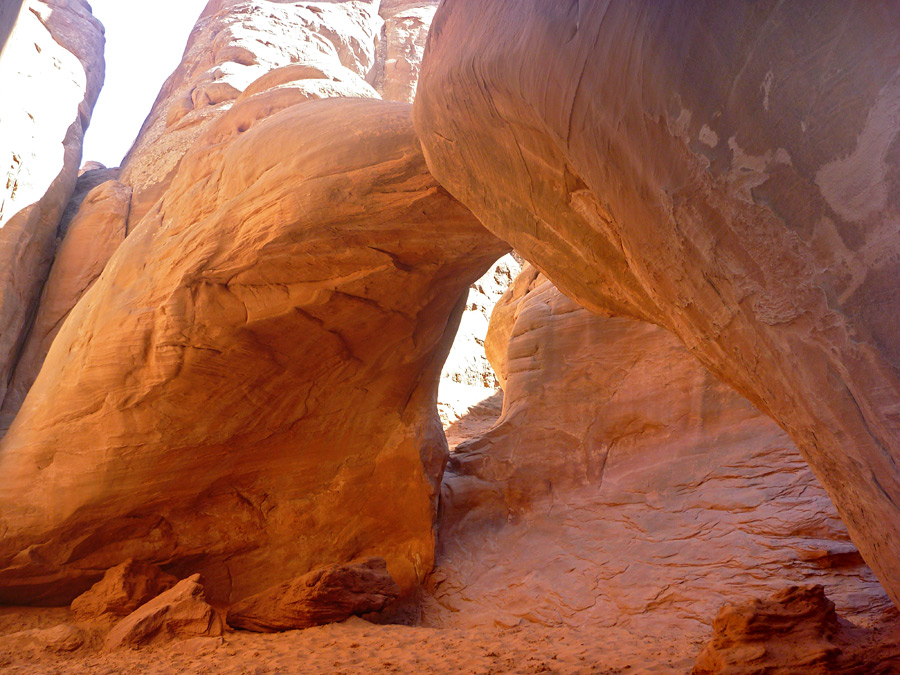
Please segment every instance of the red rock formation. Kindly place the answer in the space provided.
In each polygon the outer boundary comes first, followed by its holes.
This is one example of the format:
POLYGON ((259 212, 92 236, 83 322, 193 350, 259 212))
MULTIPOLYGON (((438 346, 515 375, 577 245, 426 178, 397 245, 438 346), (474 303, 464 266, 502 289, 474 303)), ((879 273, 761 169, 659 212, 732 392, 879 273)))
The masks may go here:
POLYGON ((382 40, 375 68, 374 85, 385 100, 410 102, 414 100, 422 58, 429 29, 438 4, 437 0, 381 0, 379 11, 385 22, 382 40))
POLYGON ((202 571, 212 598, 239 600, 320 566, 372 555, 383 557, 403 593, 409 593, 432 567, 434 505, 447 448, 433 405, 440 367, 452 339, 465 290, 506 248, 429 177, 405 105, 359 100, 307 101, 300 91, 291 107, 283 89, 275 89, 276 113, 268 91, 246 97, 212 125, 183 161, 165 196, 127 239, 63 324, 34 386, 0 447, 0 596, 5 602, 66 603, 96 580, 100 571, 131 557, 160 562, 179 575, 202 571))
POLYGON ((794 586, 777 592, 765 600, 753 599, 743 603, 725 605, 719 612, 713 624, 715 634, 711 642, 701 651, 691 675, 793 675, 797 673, 812 675, 887 675, 900 671, 900 648, 879 639, 869 631, 861 630, 838 617, 834 604, 826 597, 822 586, 794 586))
POLYGON ((638 320, 597 316, 578 306, 526 266, 493 313, 488 342, 509 345, 505 361, 507 374, 502 415, 490 431, 458 446, 450 458, 442 492, 438 558, 424 615, 426 625, 452 627, 535 624, 601 632, 623 660, 650 658, 661 651, 693 659, 718 607, 738 594, 768 594, 790 583, 823 583, 848 617, 869 622, 891 603, 869 569, 862 563, 832 505, 790 440, 773 422, 701 367, 668 331, 638 320))
POLYGON ((72 612, 79 620, 93 620, 101 618, 126 616, 161 593, 171 588, 178 582, 177 578, 161 571, 157 566, 131 559, 113 568, 108 569, 101 580, 74 600, 71 605, 72 612))
POLYGON ((187 149, 214 120, 231 107, 248 86, 270 71, 281 69, 282 82, 265 82, 265 89, 281 84, 304 90, 308 98, 362 97, 411 102, 415 91, 424 43, 436 2, 402 0, 382 3, 379 17, 379 3, 342 0, 335 2, 280 2, 276 0, 210 0, 192 33, 181 64, 166 81, 135 143, 123 162, 122 180, 135 189, 135 201, 129 228, 134 227, 167 187, 187 149))
POLYGON ((488 226, 580 302, 591 309, 645 318, 670 328, 703 362, 775 419, 791 436, 829 492, 858 546, 894 599, 900 601, 900 301, 895 282, 900 272, 898 114, 900 110, 900 23, 893 3, 724 3, 713 0, 637 4, 621 0, 547 4, 541 0, 445 0, 434 19, 415 106, 416 124, 432 173, 488 226))
POLYGON ((133 612, 113 627, 105 639, 105 646, 109 649, 130 646, 139 646, 167 641, 175 638, 208 637, 220 636, 224 629, 224 624, 218 612, 206 602, 206 598, 200 575, 196 574, 180 582, 133 612))
MULTIPOLYGON (((83 0, 34 0, 23 8, 0 57, 0 79, 5 93, 0 100, 0 159, 4 167, 4 179, 0 185, 0 403, 4 397, 7 385, 55 251, 58 224, 75 186, 81 155, 82 139, 103 80, 103 28, 91 14, 89 5, 83 0)), ((19 3, 4 3, 2 23, 9 21, 8 11, 19 3)))
POLYGON ((381 611, 388 602, 397 598, 400 590, 390 575, 383 559, 372 558, 359 562, 327 566, 312 571, 296 579, 245 599, 229 608, 226 621, 231 627, 258 632, 278 632, 343 621, 352 616, 381 611))
MULTIPOLYGON (((16 363, 0 413, 0 430, 8 428, 38 373, 52 342, 72 308, 100 275, 109 259, 124 239, 131 198, 131 188, 115 180, 105 180, 83 197, 70 224, 64 216, 61 225, 65 225, 65 235, 58 249, 38 304, 38 309, 16 363)), ((107 170, 89 172, 81 177, 91 181, 91 174, 103 173, 107 170)))

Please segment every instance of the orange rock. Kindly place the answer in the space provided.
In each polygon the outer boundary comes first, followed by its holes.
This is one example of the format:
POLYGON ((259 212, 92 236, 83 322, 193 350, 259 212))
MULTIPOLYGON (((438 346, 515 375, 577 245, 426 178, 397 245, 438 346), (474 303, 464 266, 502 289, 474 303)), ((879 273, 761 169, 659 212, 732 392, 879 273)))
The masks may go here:
POLYGON ((636 4, 622 0, 548 4, 542 0, 446 0, 435 15, 413 113, 431 171, 448 190, 568 294, 590 309, 647 319, 670 329, 710 368, 777 421, 788 432, 828 490, 857 545, 896 602, 900 603, 900 304, 895 284, 900 272, 898 136, 900 36, 895 8, 890 2, 738 5, 710 0, 636 4))
POLYGON ((786 435, 773 422, 703 368, 666 329, 633 319, 597 316, 580 307, 527 266, 495 308, 488 335, 493 344, 507 343, 506 378, 502 414, 491 429, 459 445, 450 457, 442 491, 438 557, 424 612, 425 625, 449 628, 528 624, 600 631, 624 659, 672 653, 691 663, 717 609, 737 593, 767 595, 788 584, 824 583, 846 617, 870 624, 891 602, 856 551, 830 500, 786 435))
POLYGON ((178 638, 215 637, 223 634, 224 624, 218 612, 207 603, 200 575, 195 574, 149 601, 115 625, 106 637, 105 645, 108 649, 155 644, 178 638))
POLYGON ((433 405, 441 366, 453 337, 466 290, 508 247, 491 235, 428 175, 409 117, 409 106, 361 99, 308 100, 298 92, 297 104, 272 114, 264 91, 242 100, 210 127, 183 161, 165 196, 128 237, 64 323, 23 406, 0 447, 0 600, 21 603, 66 603, 91 585, 95 573, 133 557, 162 563, 175 574, 203 573, 210 598, 231 603, 322 566, 368 556, 382 557, 404 595, 410 593, 432 568, 435 507, 447 446, 433 405))
POLYGON ((377 14, 377 4, 345 1, 325 4, 314 2, 283 3, 264 0, 253 3, 223 0, 208 3, 190 36, 182 61, 164 84, 134 144, 123 161, 121 180, 134 188, 134 201, 129 227, 130 232, 166 190, 191 144, 222 115, 251 84, 271 71, 287 66, 318 67, 319 74, 308 73, 294 79, 307 79, 329 87, 328 93, 311 95, 317 98, 329 96, 378 97, 377 92, 363 80, 374 62, 376 34, 381 21, 377 14))
MULTIPOLYGON (((208 3, 189 39, 182 61, 165 83, 133 147, 123 161, 121 180, 136 190, 128 231, 132 230, 155 202, 163 195, 188 147, 220 116, 243 94, 248 95, 254 83, 273 71, 281 71, 282 84, 304 89, 308 98, 361 97, 411 102, 416 86, 424 43, 437 2, 403 0, 381 3, 342 0, 334 2, 299 2, 218 0, 208 3)), ((266 81, 265 88, 276 86, 272 81, 266 81)))
POLYGON ((359 562, 334 565, 316 569, 296 579, 245 599, 229 608, 226 621, 231 627, 258 632, 273 632, 307 628, 312 626, 343 621, 352 616, 381 611, 388 602, 398 597, 400 590, 389 573, 384 560, 380 558, 370 558, 359 562))
POLYGON ((828 675, 838 673, 846 675, 888 675, 900 669, 900 651, 895 644, 880 641, 837 616, 834 603, 827 598, 821 585, 784 588, 765 599, 752 599, 742 603, 724 605, 713 623, 715 633, 712 641, 700 652, 691 675, 753 675, 760 673, 775 675, 792 675, 797 672, 812 675, 828 675))
POLYGON ((82 140, 103 81, 103 29, 84 0, 33 0, 20 11, 13 27, 12 20, 19 3, 4 2, 1 34, 12 28, 8 41, 0 34, 0 79, 5 93, 0 102, 0 159, 3 169, 0 180, 0 403, 4 395, 55 252, 58 224, 75 187, 81 156, 82 140))
POLYGON ((87 591, 76 598, 71 605, 72 611, 79 620, 91 620, 110 616, 123 617, 129 614, 145 603, 177 584, 177 578, 161 571, 157 566, 132 559, 106 571, 104 577, 87 591))
MULTIPOLYGON (((37 313, 16 363, 0 413, 0 429, 7 429, 38 373, 52 342, 70 311, 99 276, 109 259, 124 239, 132 189, 114 180, 106 180, 84 196, 71 223, 66 223, 65 237, 59 247, 41 295, 37 313)), ((90 177, 94 172, 90 172, 78 180, 90 177)))

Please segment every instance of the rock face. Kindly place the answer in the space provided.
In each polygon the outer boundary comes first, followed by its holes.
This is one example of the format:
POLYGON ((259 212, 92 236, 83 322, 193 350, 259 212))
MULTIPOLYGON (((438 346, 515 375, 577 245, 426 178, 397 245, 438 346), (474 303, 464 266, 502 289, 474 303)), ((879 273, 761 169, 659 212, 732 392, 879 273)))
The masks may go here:
POLYGON ((221 617, 216 610, 207 603, 203 587, 198 574, 183 580, 176 585, 145 604, 118 623, 107 635, 105 644, 108 649, 130 646, 139 646, 168 641, 176 638, 213 637, 222 635, 224 627, 221 617))
POLYGON ((648 644, 692 659, 709 630, 709 622, 721 604, 741 594, 767 595, 789 583, 823 583, 849 619, 870 621, 891 603, 850 541, 834 507, 788 438, 773 422, 703 368, 668 331, 643 321, 594 315, 567 298, 527 265, 494 310, 488 335, 493 344, 507 343, 506 373, 502 415, 490 431, 458 446, 450 458, 442 492, 438 555, 424 615, 425 625, 448 627, 535 624, 599 631, 623 653, 648 654, 648 644))
POLYGON ((235 602, 321 566, 368 556, 382 557, 404 595, 411 592, 432 567, 434 510, 447 446, 433 406, 441 364, 450 346, 467 289, 508 247, 491 235, 429 176, 409 119, 409 105, 366 100, 309 101, 303 92, 278 87, 246 96, 206 131, 183 161, 166 194, 125 241, 61 327, 39 375, 0 448, 0 601, 23 603, 67 603, 97 580, 97 572, 132 557, 165 563, 165 569, 180 576, 202 571, 211 598, 235 602))
MULTIPOLYGON (((38 373, 52 342, 66 317, 81 297, 100 275, 109 259, 124 239, 131 198, 131 188, 115 180, 105 180, 83 197, 70 224, 63 217, 65 236, 58 249, 38 304, 38 309, 16 364, 0 413, 0 430, 8 428, 38 373)), ((89 171, 79 179, 79 183, 93 181, 98 173, 102 176, 107 170, 89 171)))
POLYGON ((635 4, 622 0, 548 4, 539 0, 445 0, 435 16, 415 106, 416 125, 433 174, 490 228, 587 308, 648 319, 671 329, 705 364, 769 414, 789 433, 829 492, 854 539, 897 604, 900 600, 900 305, 895 283, 900 273, 898 115, 900 111, 900 32, 894 4, 880 1, 860 7, 836 0, 807 6, 791 3, 731 4, 712 0, 635 4), (798 49, 809 56, 798 67, 798 49))
MULTIPOLYGON (((4 398, 10 375, 34 311, 56 247, 57 226, 75 186, 81 155, 82 139, 103 80, 103 28, 91 14, 89 5, 83 0, 32 0, 23 8, 0 57, 0 79, 6 93, 0 100, 0 153, 5 178, 0 185, 0 402, 4 398)), ((4 25, 20 3, 5 3, 0 20, 4 25)))
POLYGON ((71 607, 74 614, 79 620, 89 620, 108 617, 125 617, 161 593, 173 587, 178 582, 177 578, 161 571, 157 566, 132 559, 106 571, 103 579, 73 601, 71 607))
POLYGON ((520 265, 510 253, 500 259, 479 279, 470 287, 465 310, 461 317, 459 329, 442 371, 442 380, 492 390, 498 386, 495 374, 485 354, 485 341, 492 310, 520 271, 520 265))
POLYGON ((349 1, 330 3, 310 2, 290 3, 265 0, 213 0, 207 6, 191 34, 182 61, 163 86, 131 150, 123 161, 121 180, 134 188, 134 206, 129 224, 131 230, 166 190, 188 148, 219 117, 230 108, 251 83, 273 70, 293 65, 295 73, 292 81, 307 80, 309 98, 321 98, 334 96, 379 97, 364 79, 375 60, 375 32, 380 23, 376 3, 349 1))
POLYGON ((227 622, 231 627, 259 632, 272 632, 307 628, 312 626, 343 621, 351 616, 381 611, 389 601, 397 598, 400 590, 390 575, 383 559, 371 558, 360 562, 330 566, 314 570, 294 580, 245 599, 230 608, 227 615, 227 622))
POLYGON ((794 586, 779 591, 764 600, 753 599, 741 604, 723 606, 713 624, 715 634, 713 640, 701 651, 691 675, 753 675, 760 673, 775 675, 790 675, 794 673, 859 675, 874 674, 888 675, 900 669, 900 651, 896 646, 883 643, 867 644, 865 632, 838 618, 834 604, 826 597, 822 586, 794 586))
POLYGON ((135 201, 129 228, 133 228, 166 189, 187 149, 213 121, 230 108, 248 86, 270 71, 281 69, 282 82, 266 82, 266 88, 280 85, 302 88, 308 98, 361 97, 411 102, 415 91, 425 39, 437 2, 382 2, 379 16, 379 3, 362 0, 288 2, 284 0, 210 0, 191 35, 181 64, 165 83, 135 143, 123 163, 122 180, 135 189, 135 201))
POLYGON ((384 99, 397 101, 414 102, 419 73, 427 37, 438 3, 434 0, 381 0, 380 13, 385 22, 378 58, 375 67, 374 84, 384 99))

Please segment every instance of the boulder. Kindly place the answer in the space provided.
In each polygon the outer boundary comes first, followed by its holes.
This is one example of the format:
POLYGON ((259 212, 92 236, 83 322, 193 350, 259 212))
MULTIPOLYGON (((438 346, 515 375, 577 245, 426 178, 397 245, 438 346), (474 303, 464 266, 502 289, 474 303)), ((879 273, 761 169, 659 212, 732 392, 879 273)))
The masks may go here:
POLYGON ((196 574, 179 582, 173 587, 143 605, 116 624, 108 634, 105 641, 106 648, 134 647, 165 642, 175 639, 187 639, 199 637, 216 637, 222 635, 224 628, 222 619, 218 612, 207 603, 200 575, 196 574))
POLYGON ((235 628, 259 632, 273 632, 307 628, 312 626, 343 621, 352 616, 381 611, 388 602, 397 598, 401 591, 389 573, 384 560, 380 558, 371 558, 358 562, 333 565, 316 569, 298 578, 245 599, 229 608, 226 623, 235 628))
POLYGON ((894 122, 900 112, 900 39, 896 8, 892 2, 730 3, 710 0, 636 4, 625 0, 548 3, 541 0, 445 0, 434 17, 413 114, 432 174, 494 232, 550 277, 560 289, 589 309, 645 319, 669 328, 710 369, 777 421, 790 435, 832 497, 857 546, 894 599, 900 603, 900 294, 895 293, 900 267, 900 202, 900 127, 894 122))
POLYGON ((86 0, 33 0, 18 13, 19 2, 4 3, 0 24, 0 77, 5 93, 0 99, 0 162, 4 173, 0 185, 0 403, 5 396, 7 385, 32 318, 56 248, 58 223, 74 190, 81 158, 82 140, 103 81, 103 27, 93 16, 86 0), (8 41, 4 35, 11 26, 8 41))
POLYGON ((291 107, 282 88, 249 95, 216 120, 184 159, 165 196, 127 238, 63 324, 20 411, 0 446, 0 602, 65 605, 97 580, 96 573, 132 558, 160 563, 177 576, 201 571, 212 600, 232 603, 322 566, 370 556, 382 557, 403 594, 411 594, 433 565, 435 504, 448 448, 434 407, 441 366, 452 341, 469 285, 508 249, 429 176, 413 130, 408 105, 361 99, 308 100, 300 91, 291 107))
POLYGON ((873 637, 837 616, 833 602, 827 598, 821 584, 783 588, 765 599, 753 598, 739 603, 723 605, 713 623, 714 637, 701 651, 692 670, 692 675, 755 675, 762 672, 771 675, 790 675, 801 672, 811 675, 888 675, 900 669, 900 649, 894 644, 873 637))
POLYGON ((113 568, 108 569, 101 580, 72 602, 71 609, 78 620, 91 620, 100 618, 123 617, 131 613, 147 602, 177 584, 177 578, 164 572, 154 565, 144 562, 131 559, 113 568))

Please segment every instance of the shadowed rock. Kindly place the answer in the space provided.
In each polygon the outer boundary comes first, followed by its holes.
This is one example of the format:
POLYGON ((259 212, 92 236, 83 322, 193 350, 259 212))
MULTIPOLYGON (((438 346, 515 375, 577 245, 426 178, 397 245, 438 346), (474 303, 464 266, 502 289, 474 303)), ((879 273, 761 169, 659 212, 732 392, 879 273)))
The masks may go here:
POLYGON ((108 649, 161 643, 175 639, 221 636, 225 626, 218 612, 206 602, 206 598, 199 574, 195 574, 143 605, 116 624, 106 637, 105 645, 108 649))
POLYGON ((343 621, 351 616, 381 611, 389 601, 398 598, 400 590, 389 573, 384 560, 379 558, 371 558, 360 562, 329 566, 314 570, 296 579, 245 599, 228 609, 227 622, 231 627, 259 632, 272 632, 307 628, 312 626, 343 621))
POLYGON ((140 561, 130 560, 107 570, 102 579, 87 591, 76 598, 71 605, 72 611, 79 620, 89 620, 113 617, 124 617, 158 595, 174 586, 178 582, 177 578, 161 571, 157 566, 140 561))

